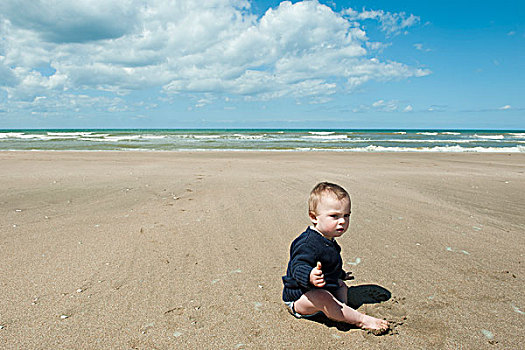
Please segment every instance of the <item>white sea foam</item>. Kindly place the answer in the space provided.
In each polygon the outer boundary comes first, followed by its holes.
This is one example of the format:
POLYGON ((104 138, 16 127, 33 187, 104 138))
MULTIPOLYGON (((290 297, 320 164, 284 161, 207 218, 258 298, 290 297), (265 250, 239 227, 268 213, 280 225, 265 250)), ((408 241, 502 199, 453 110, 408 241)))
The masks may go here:
POLYGON ((347 143, 355 143, 374 142, 379 142, 383 140, 375 140, 356 138, 324 138, 324 137, 314 142, 325 143, 342 143, 340 144, 347 143))
POLYGON ((42 138, 42 140, 71 140, 78 139, 79 136, 77 135, 43 135, 42 138))
POLYGON ((75 136, 87 136, 92 134, 92 132, 47 132, 47 135, 52 136, 70 136, 68 137, 75 136))
POLYGON ((424 140, 408 139, 377 139, 373 140, 371 139, 347 138, 349 139, 334 140, 330 140, 318 141, 324 143, 333 142, 333 143, 337 142, 344 143, 384 143, 382 142, 391 143, 441 143, 464 143, 485 142, 489 142, 489 140, 440 140, 428 139, 424 140))
POLYGON ((510 133, 508 134, 513 136, 511 137, 520 138, 525 138, 525 133, 510 133))
POLYGON ((413 139, 390 139, 388 140, 367 140, 367 142, 384 142, 407 143, 477 143, 490 142, 490 140, 484 140, 462 139, 440 139, 442 140, 436 139, 417 140, 413 139))
POLYGON ((89 138, 106 137, 110 135, 111 134, 93 134, 89 133, 91 134, 81 135, 84 137, 89 138))
POLYGON ((311 131, 307 133, 310 133, 308 134, 315 135, 323 136, 332 135, 336 133, 334 132, 317 132, 311 131))
POLYGON ((30 134, 11 132, 9 133, 4 133, 0 134, 0 138, 9 139, 29 139, 47 141, 53 140, 70 139, 76 139, 80 136, 87 137, 91 135, 80 135, 83 133, 57 133, 35 134, 30 134))
POLYGON ((109 141, 107 139, 103 138, 88 138, 83 137, 78 139, 78 140, 85 141, 102 142, 104 142, 109 141))
POLYGON ((456 132, 442 132, 443 135, 459 135, 462 133, 456 132))
POLYGON ((404 135, 407 133, 403 131, 398 131, 400 132, 394 132, 394 134, 397 134, 404 135))
POLYGON ((49 139, 48 137, 44 135, 32 134, 25 134, 23 133, 21 134, 13 137, 24 139, 40 139, 38 138, 45 140, 49 139))
POLYGON ((480 135, 474 134, 473 137, 484 139, 489 139, 493 140, 504 139, 504 135, 480 135))
POLYGON ((334 140, 346 139, 349 137, 346 135, 313 135, 311 136, 301 136, 301 138, 306 139, 315 139, 334 140))
POLYGON ((28 137, 28 138, 45 141, 62 140, 67 140, 76 139, 79 137, 77 136, 58 136, 40 135, 27 135, 32 137, 28 137))
POLYGON ((21 137, 25 134, 23 133, 12 132, 8 132, 6 133, 0 133, 0 139, 3 138, 14 138, 21 137))
POLYGON ((436 132, 421 132, 416 134, 421 135, 434 136, 439 134, 436 132))
MULTIPOLYGON (((427 143, 441 143, 448 144, 455 143, 459 144, 466 143, 464 144, 473 143, 482 143, 489 142, 492 140, 476 139, 423 139, 425 140, 417 139, 373 139, 365 138, 367 139, 357 138, 335 138, 331 139, 328 137, 319 137, 317 142, 322 143, 385 143, 418 143, 422 144, 427 143)), ((314 139, 314 136, 306 136, 302 139, 314 139)), ((514 141, 511 143, 519 143, 524 141, 514 141)), ((294 138, 289 140, 294 141, 294 138)))
POLYGON ((103 140, 106 141, 113 142, 126 141, 137 140, 141 138, 141 135, 129 135, 125 136, 109 136, 104 138, 103 140))
POLYGON ((201 139, 220 139, 221 137, 221 135, 184 135, 190 138, 201 139))
POLYGON ((246 135, 238 134, 234 134, 232 135, 239 139, 253 140, 258 139, 263 139, 266 135, 267 134, 259 135, 246 135))
POLYGON ((164 135, 151 135, 145 134, 147 135, 143 135, 139 138, 144 139, 163 139, 167 137, 164 135))

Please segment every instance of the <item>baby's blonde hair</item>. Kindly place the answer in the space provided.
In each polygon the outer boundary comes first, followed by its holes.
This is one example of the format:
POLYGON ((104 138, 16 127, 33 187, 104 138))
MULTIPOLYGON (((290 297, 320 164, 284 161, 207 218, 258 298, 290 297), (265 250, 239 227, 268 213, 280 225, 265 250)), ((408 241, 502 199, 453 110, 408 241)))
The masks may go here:
POLYGON ((336 184, 327 182, 320 182, 314 187, 310 193, 310 196, 308 202, 309 208, 309 212, 315 214, 318 205, 322 197, 327 194, 331 194, 335 196, 339 201, 347 197, 350 201, 350 196, 346 190, 342 187, 336 184))

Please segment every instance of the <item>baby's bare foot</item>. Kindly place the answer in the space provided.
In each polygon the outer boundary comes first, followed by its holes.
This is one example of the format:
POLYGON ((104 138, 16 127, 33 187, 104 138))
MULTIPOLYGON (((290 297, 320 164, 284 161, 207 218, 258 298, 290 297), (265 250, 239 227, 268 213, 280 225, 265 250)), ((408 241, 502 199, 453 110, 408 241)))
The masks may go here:
POLYGON ((378 335, 386 333, 389 329, 389 323, 385 320, 380 319, 372 317, 373 316, 363 315, 362 321, 361 322, 358 326, 363 329, 371 331, 373 334, 378 335))

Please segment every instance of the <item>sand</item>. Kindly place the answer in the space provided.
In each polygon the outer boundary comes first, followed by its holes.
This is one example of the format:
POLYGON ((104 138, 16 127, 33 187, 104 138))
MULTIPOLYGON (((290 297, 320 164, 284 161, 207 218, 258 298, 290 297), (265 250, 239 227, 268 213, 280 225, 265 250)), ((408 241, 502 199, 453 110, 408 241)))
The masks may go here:
POLYGON ((11 349, 176 349, 281 349, 294 348, 317 349, 518 349, 524 342, 525 163, 525 154, 459 154, 263 152, 0 152, 0 348, 11 349), (282 276, 285 272, 290 242, 308 226, 306 200, 312 186, 325 179, 345 186, 352 195, 351 229, 339 240, 346 269, 354 272, 355 280, 348 282, 354 303, 361 311, 390 320, 396 326, 391 334, 377 337, 356 329, 295 318, 287 313, 281 302, 282 276))

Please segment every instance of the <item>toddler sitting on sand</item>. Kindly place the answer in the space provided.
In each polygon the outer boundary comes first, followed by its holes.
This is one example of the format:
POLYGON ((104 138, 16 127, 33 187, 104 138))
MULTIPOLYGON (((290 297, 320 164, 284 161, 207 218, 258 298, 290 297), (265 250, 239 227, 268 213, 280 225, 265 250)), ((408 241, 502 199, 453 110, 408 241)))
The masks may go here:
POLYGON ((282 278, 284 283, 283 300, 288 307, 291 314, 298 318, 312 316, 322 311, 330 319, 351 324, 363 329, 367 329, 376 332, 386 331, 389 326, 387 321, 375 318, 361 313, 346 305, 348 288, 343 280, 350 279, 349 273, 343 271, 340 253, 341 249, 334 238, 342 236, 348 228, 351 210, 351 203, 349 194, 341 186, 331 183, 323 182, 316 185, 310 194, 309 203, 309 216, 313 225, 309 227, 297 238, 293 242, 290 249, 290 258, 286 275, 282 278))

